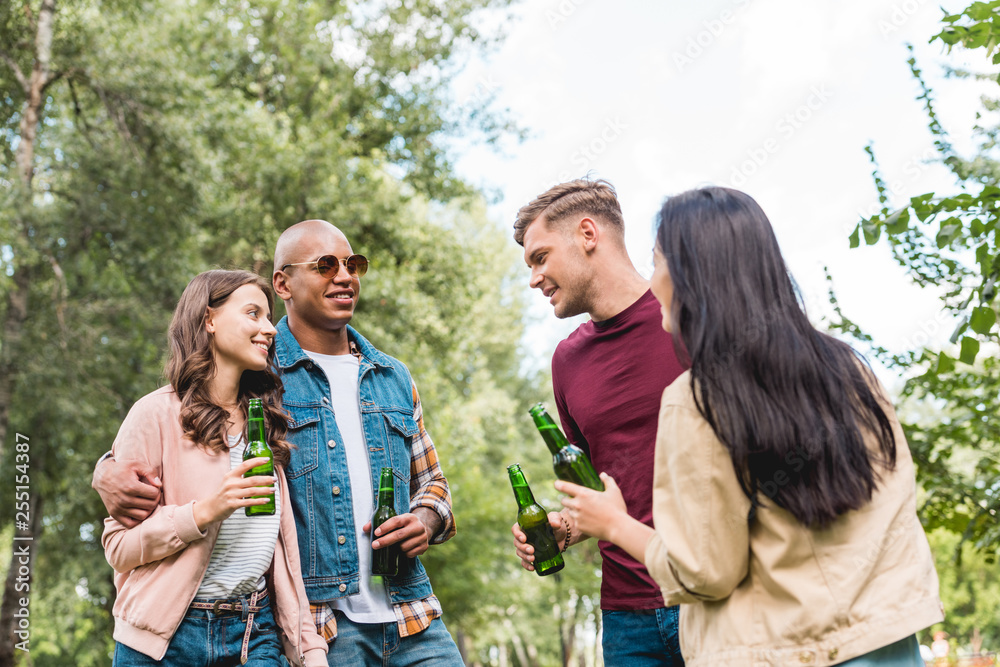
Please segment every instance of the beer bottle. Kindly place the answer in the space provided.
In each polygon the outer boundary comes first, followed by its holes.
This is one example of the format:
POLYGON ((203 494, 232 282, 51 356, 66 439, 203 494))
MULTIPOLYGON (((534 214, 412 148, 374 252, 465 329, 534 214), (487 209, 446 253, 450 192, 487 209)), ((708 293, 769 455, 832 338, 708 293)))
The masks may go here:
MULTIPOLYGON (((375 540, 375 529, 383 523, 396 515, 394 508, 394 476, 392 467, 383 467, 381 471, 378 492, 377 506, 371 522, 371 532, 372 540, 375 540)), ((400 555, 400 547, 397 543, 386 547, 372 550, 372 563, 371 574, 377 576, 394 576, 398 574, 400 555)))
POLYGON ((578 447, 570 443, 553 419, 547 412, 545 406, 541 403, 536 403, 529 411, 541 435, 553 456, 553 465, 556 476, 561 480, 570 482, 604 492, 605 486, 586 454, 578 447))
POLYGON ((517 523, 525 534, 528 542, 534 549, 534 567, 537 574, 543 576, 556 573, 564 568, 564 560, 548 519, 546 510, 536 502, 518 463, 507 467, 511 484, 518 507, 517 523))
MULTIPOLYGON (((274 474, 273 455, 265 437, 263 409, 261 399, 252 397, 249 401, 248 430, 248 443, 242 457, 244 461, 252 458, 267 457, 269 461, 250 469, 244 473, 244 477, 250 477, 260 475, 266 475, 270 476, 274 474)), ((246 516, 274 515, 276 510, 274 495, 271 494, 269 502, 265 504, 255 505, 245 507, 246 516)), ((255 496, 259 498, 263 496, 255 496)))

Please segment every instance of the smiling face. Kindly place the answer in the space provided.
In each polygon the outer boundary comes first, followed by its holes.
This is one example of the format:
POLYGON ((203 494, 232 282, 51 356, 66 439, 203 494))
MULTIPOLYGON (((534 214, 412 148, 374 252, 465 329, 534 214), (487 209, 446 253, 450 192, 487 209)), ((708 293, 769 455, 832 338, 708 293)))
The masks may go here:
POLYGON ((332 332, 338 342, 346 344, 346 326, 352 319, 360 293, 360 278, 349 272, 342 262, 338 262, 335 275, 331 272, 325 277, 318 272, 315 264, 307 264, 325 255, 332 255, 343 260, 353 254, 352 247, 343 233, 328 222, 313 220, 299 223, 286 231, 276 250, 276 268, 273 278, 274 291, 285 301, 290 327, 297 340, 307 349, 321 353, 330 344, 332 332), (286 265, 304 263, 296 266, 286 265))
POLYGON ((266 295, 257 285, 245 284, 235 290, 224 303, 215 308, 209 307, 205 322, 205 328, 212 336, 211 343, 216 366, 233 368, 241 373, 246 370, 263 371, 268 365, 268 351, 276 331, 270 320, 271 315, 266 295))
POLYGON ((586 264, 586 256, 576 241, 573 224, 565 221, 551 228, 543 216, 539 216, 525 230, 523 240, 525 262, 531 270, 530 287, 541 290, 554 308, 554 314, 560 318, 568 318, 591 310, 590 296, 592 292, 591 285, 592 280, 586 264))

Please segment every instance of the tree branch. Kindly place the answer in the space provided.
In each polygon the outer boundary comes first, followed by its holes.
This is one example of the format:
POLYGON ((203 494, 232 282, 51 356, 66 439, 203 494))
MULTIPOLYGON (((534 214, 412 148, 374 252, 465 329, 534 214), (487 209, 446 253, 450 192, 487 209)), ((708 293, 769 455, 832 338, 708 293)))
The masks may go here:
POLYGON ((7 64, 10 69, 14 72, 15 77, 26 95, 29 93, 30 87, 29 81, 27 79, 21 71, 16 61, 8 54, 6 52, 0 51, 0 60, 7 64))
POLYGON ((41 91, 44 92, 49 86, 57 81, 69 73, 67 70, 63 70, 55 73, 50 73, 46 78, 41 87, 41 91))

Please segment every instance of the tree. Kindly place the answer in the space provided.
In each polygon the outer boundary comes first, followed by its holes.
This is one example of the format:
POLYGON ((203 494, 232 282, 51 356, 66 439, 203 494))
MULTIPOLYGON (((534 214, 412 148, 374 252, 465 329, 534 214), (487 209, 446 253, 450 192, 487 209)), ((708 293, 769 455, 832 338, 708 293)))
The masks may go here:
MULTIPOLYGON (((38 573, 57 570, 58 555, 70 559, 82 551, 79 536, 82 515, 92 522, 96 508, 92 500, 79 507, 85 474, 71 478, 66 470, 90 470, 98 443, 108 443, 127 396, 146 384, 159 354, 157 341, 165 321, 162 305, 175 298, 169 272, 191 266, 180 258, 193 220, 185 217, 198 174, 187 170, 187 151, 173 142, 169 127, 146 113, 157 92, 138 96, 120 75, 127 59, 140 76, 149 72, 150 60, 97 49, 99 34, 127 35, 138 23, 111 3, 104 3, 105 13, 95 13, 96 3, 41 1, 0 8, 0 71, 7 94, 1 99, 4 159, 0 167, 3 271, 0 280, 3 339, 0 355, 0 429, 3 433, 4 470, 16 471, 28 493, 26 519, 16 527, 31 558, 10 560, 0 617, 3 638, 11 638, 14 607, 22 597, 38 600, 38 573), (142 199, 153 186, 163 197, 159 211, 142 199), (15 573, 30 585, 30 594, 15 595, 15 573), (10 420, 17 426, 16 443, 8 440, 10 420), (161 262, 144 265, 156 248, 161 262), (83 388, 97 400, 82 402, 83 388), (27 451, 12 451, 20 443, 27 451), (170 211, 165 202, 178 202, 170 211), (60 554, 61 539, 68 548, 60 554)), ((0 665, 13 665, 13 642, 0 642, 0 665)), ((4 497, 4 525, 15 517, 10 498, 4 497)))
MULTIPOLYGON (((973 131, 980 142, 979 152, 969 159, 957 154, 935 113, 932 94, 912 56, 908 62, 923 91, 921 96, 940 161, 955 175, 957 187, 954 192, 918 194, 903 202, 891 201, 871 146, 866 148, 875 166, 873 176, 883 209, 859 223, 850 238, 851 247, 876 244, 884 237, 894 259, 920 287, 939 289, 944 313, 959 322, 949 342, 957 349, 918 348, 895 354, 873 344, 874 353, 889 367, 898 369, 908 377, 901 397, 940 407, 938 418, 930 423, 907 422, 907 414, 900 415, 918 467, 918 480, 928 493, 920 512, 927 528, 944 527, 957 532, 994 557, 1000 550, 1000 523, 996 520, 1000 502, 1000 434, 995 417, 1000 407, 1000 365, 997 358, 998 335, 996 294, 1000 271, 1000 166, 996 152, 997 124, 986 121, 997 109, 997 99, 986 98, 973 131)), ((1000 2, 973 2, 960 14, 944 16, 944 29, 932 38, 947 45, 985 50, 993 65, 1000 64, 1000 54, 994 53, 1000 41, 1000 2)), ((838 311, 842 318, 837 327, 871 343, 871 339, 838 311)), ((972 73, 951 69, 949 74, 968 78, 972 73)), ((997 80, 995 72, 979 77, 997 80)))
POLYGON ((981 651, 996 651, 1000 646, 1000 576, 994 563, 988 561, 983 553, 975 549, 959 535, 941 527, 928 535, 940 580, 941 599, 947 611, 946 620, 931 630, 943 629, 963 645, 969 645, 977 635, 981 643, 981 651))
MULTIPOLYGON (((445 91, 463 52, 488 39, 475 29, 477 13, 504 0, 337 3, 318 0, 152 0, 140 4, 110 0, 26 0, 0 6, 0 146, 0 322, 0 425, 29 437, 31 526, 21 534, 32 537, 31 664, 108 664, 113 586, 100 544, 102 508, 88 481, 94 461, 107 448, 131 403, 160 384, 167 320, 185 283, 197 272, 217 265, 250 267, 268 276, 273 243, 284 226, 309 216, 335 221, 374 262, 356 320, 376 344, 407 361, 418 379, 433 435, 459 497, 460 539, 491 545, 478 560, 461 550, 450 553, 481 572, 515 570, 516 562, 492 543, 504 480, 502 467, 491 485, 494 459, 524 441, 516 429, 502 427, 537 397, 541 379, 521 374, 522 303, 511 291, 517 257, 503 233, 485 218, 480 198, 451 171, 445 138, 471 125, 460 119, 477 113, 474 125, 487 141, 511 129, 501 116, 453 106, 445 91), (75 632, 45 632, 69 624, 75 632)), ((457 612, 474 651, 486 650, 476 632, 486 623, 462 611, 493 594, 493 580, 448 588, 450 577, 438 575, 439 592, 457 612)), ((11 578, 18 571, 12 555, 0 616, 0 667, 15 664, 9 639, 17 600, 11 578)), ((2 495, 0 528, 10 529, 14 514, 11 494, 2 495)), ((16 462, 9 438, 0 436, 3 471, 16 462)))

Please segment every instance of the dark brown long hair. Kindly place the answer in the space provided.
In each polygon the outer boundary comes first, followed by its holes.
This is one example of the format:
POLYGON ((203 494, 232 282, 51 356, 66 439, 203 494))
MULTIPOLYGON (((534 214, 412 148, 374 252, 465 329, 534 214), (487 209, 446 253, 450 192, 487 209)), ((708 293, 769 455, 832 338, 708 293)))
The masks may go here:
MULTIPOLYGON (((212 402, 209 392, 209 380, 215 376, 216 368, 211 334, 206 330, 207 309, 221 307, 237 289, 248 284, 258 286, 266 296, 269 311, 273 311, 273 294, 270 285, 256 274, 244 271, 212 270, 197 275, 186 287, 173 314, 169 329, 169 354, 166 366, 166 376, 182 403, 181 421, 185 437, 211 450, 229 452, 226 422, 230 415, 226 409, 212 402)), ((274 344, 269 348, 267 369, 260 371, 244 371, 240 381, 238 403, 245 418, 250 398, 262 398, 267 438, 277 464, 288 465, 290 445, 287 441, 287 416, 281 408, 282 384, 273 364, 274 344)))
POLYGON ((729 452, 744 492, 756 506, 759 491, 806 526, 823 528, 845 512, 861 508, 870 501, 882 471, 895 466, 896 444, 889 418, 879 403, 877 382, 870 369, 850 346, 815 329, 805 315, 767 216, 750 196, 730 188, 710 187, 686 192, 666 200, 659 214, 657 246, 665 257, 673 286, 671 317, 678 356, 690 361, 694 396, 699 410, 729 452), (865 435, 877 438, 878 449, 867 448, 865 435))

